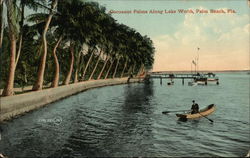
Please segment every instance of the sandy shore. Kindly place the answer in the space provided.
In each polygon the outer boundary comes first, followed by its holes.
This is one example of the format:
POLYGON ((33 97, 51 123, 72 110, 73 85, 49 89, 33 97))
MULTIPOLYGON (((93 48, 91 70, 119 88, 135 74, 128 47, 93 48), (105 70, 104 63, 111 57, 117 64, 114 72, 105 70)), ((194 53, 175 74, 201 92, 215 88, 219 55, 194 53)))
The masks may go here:
MULTIPOLYGON (((89 89, 94 88, 106 86, 122 84, 126 84, 128 79, 129 78, 115 78, 117 79, 95 80, 87 81, 74 84, 73 84, 62 86, 55 88, 50 88, 39 91, 33 91, 17 95, 5 97, 1 97, 0 100, 0 122, 5 121, 3 120, 8 120, 14 117, 39 108, 61 99, 72 95, 89 89)), ((130 79, 130 82, 139 82, 139 79, 130 79)))

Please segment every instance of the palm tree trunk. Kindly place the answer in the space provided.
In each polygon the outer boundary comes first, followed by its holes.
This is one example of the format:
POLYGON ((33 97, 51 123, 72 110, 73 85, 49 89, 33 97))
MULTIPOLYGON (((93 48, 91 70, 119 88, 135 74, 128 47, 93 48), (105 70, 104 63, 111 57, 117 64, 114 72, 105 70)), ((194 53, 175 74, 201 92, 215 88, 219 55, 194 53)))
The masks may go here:
POLYGON ((3 4, 1 0, 0 7, 0 50, 2 47, 3 36, 4 28, 4 24, 3 9, 3 4))
POLYGON ((132 66, 131 65, 128 71, 128 75, 130 78, 132 70, 132 66))
POLYGON ((99 74, 97 79, 99 80, 101 77, 105 68, 107 63, 109 59, 109 57, 106 58, 108 59, 106 59, 101 71, 99 74))
POLYGON ((10 51, 10 61, 9 70, 8 79, 2 95, 5 96, 10 96, 14 94, 14 84, 15 70, 16 64, 15 66, 16 50, 16 38, 14 34, 10 35, 11 39, 10 37, 11 44, 10 51))
POLYGON ((84 69, 83 76, 82 74, 81 80, 84 80, 86 72, 91 60, 92 60, 92 58, 94 54, 94 47, 91 51, 91 56, 90 56, 85 68, 84 69))
POLYGON ((125 66, 124 67, 122 71, 120 79, 121 78, 122 78, 124 74, 125 68, 126 70, 128 58, 126 58, 125 66))
POLYGON ((91 80, 95 72, 99 62, 101 58, 101 56, 102 50, 101 50, 99 55, 98 58, 97 63, 95 65, 94 69, 91 74, 88 80, 91 80))
POLYGON ((80 80, 81 82, 82 74, 84 70, 83 68, 85 68, 84 57, 84 56, 82 53, 79 63, 79 70, 78 70, 80 74, 79 75, 79 82, 80 80))
POLYGON ((132 70, 132 74, 134 74, 136 63, 134 63, 132 70))
POLYGON ((16 42, 17 38, 16 37, 18 33, 17 32, 16 16, 14 13, 14 5, 12 0, 6 0, 7 12, 7 17, 9 29, 10 47, 10 57, 9 72, 7 80, 7 82, 3 91, 2 95, 5 96, 9 96, 14 94, 14 84, 15 74, 15 70, 16 64, 15 66, 16 54, 16 42))
POLYGON ((108 76, 112 66, 114 62, 114 58, 111 62, 111 65, 110 65, 108 70, 104 79, 107 79, 108 76))
POLYGON ((77 66, 76 68, 74 78, 74 83, 77 83, 78 81, 78 70, 79 70, 77 66))
POLYGON ((137 77, 138 76, 140 75, 143 64, 142 63, 137 73, 137 77))
POLYGON ((78 78, 79 66, 80 62, 79 64, 80 60, 82 51, 81 49, 78 53, 77 57, 76 68, 74 78, 74 83, 77 83, 78 82, 78 78))
POLYGON ((53 81, 51 87, 54 87, 52 88, 58 87, 59 79, 59 74, 60 70, 59 63, 56 53, 57 49, 59 45, 62 40, 62 35, 58 40, 56 44, 53 49, 53 56, 55 64, 55 72, 53 81))
POLYGON ((145 68, 144 63, 141 70, 141 74, 143 74, 145 70, 145 68))
POLYGON ((115 78, 117 70, 118 64, 119 66, 120 57, 119 55, 118 59, 115 69, 114 74, 113 72, 113 77, 111 78, 115 78))
POLYGON ((18 49, 17 54, 17 56, 15 62, 15 64, 16 66, 19 60, 20 55, 22 46, 23 35, 21 34, 19 38, 20 38, 19 41, 18 49))
POLYGON ((44 75, 45 67, 46 63, 47 51, 47 41, 46 36, 51 20, 53 15, 53 11, 57 5, 58 0, 53 0, 51 6, 51 10, 49 15, 46 21, 46 22, 43 32, 42 36, 43 52, 40 63, 38 72, 38 76, 37 80, 34 85, 32 89, 35 90, 41 90, 43 85, 44 75))
POLYGON ((70 49, 71 57, 70 67, 66 77, 64 81, 64 85, 68 85, 70 81, 73 69, 74 61, 74 45, 71 43, 70 49))
POLYGON ((21 52, 23 39, 23 30, 24 16, 24 6, 25 8, 24 2, 23 4, 21 0, 20 2, 21 8, 21 16, 20 27, 19 42, 18 48, 17 55, 15 63, 16 66, 17 64, 18 63, 21 52))

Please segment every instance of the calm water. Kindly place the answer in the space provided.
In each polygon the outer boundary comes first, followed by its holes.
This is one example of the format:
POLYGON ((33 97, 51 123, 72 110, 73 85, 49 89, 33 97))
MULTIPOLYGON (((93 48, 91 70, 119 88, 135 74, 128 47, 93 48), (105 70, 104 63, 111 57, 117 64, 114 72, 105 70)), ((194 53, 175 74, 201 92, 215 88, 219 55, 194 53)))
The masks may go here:
POLYGON ((65 157, 69 156, 73 157, 92 156, 160 156, 183 156, 189 156, 210 157, 214 156, 233 157, 245 156, 250 148, 249 105, 249 76, 245 73, 226 73, 217 75, 220 77, 220 85, 196 86, 192 87, 187 85, 187 80, 183 87, 180 81, 175 80, 175 85, 171 86, 167 86, 166 79, 161 86, 159 80, 155 79, 152 84, 148 85, 142 83, 138 84, 123 85, 93 89, 70 97, 52 104, 44 108, 35 111, 1 125, 3 130, 0 145, 0 152, 10 157, 32 157, 36 156, 49 157, 65 157), (177 121, 175 113, 164 115, 161 112, 165 110, 181 110, 190 109, 193 98, 197 101, 201 108, 213 103, 217 105, 217 109, 214 114, 207 116, 215 122, 213 123, 204 118, 197 120, 183 122, 177 121))

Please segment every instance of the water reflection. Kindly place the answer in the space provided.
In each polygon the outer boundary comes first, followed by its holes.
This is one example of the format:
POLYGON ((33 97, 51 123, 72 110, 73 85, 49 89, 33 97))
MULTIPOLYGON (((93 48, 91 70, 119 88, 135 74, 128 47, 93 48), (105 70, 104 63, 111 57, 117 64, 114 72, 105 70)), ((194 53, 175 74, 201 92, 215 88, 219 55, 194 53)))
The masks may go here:
POLYGON ((123 139, 119 139, 117 143, 122 147, 114 153, 118 153, 113 156, 148 156, 144 152, 154 147, 151 140, 153 139, 153 126, 152 128, 153 121, 152 117, 153 115, 153 111, 154 105, 151 104, 151 99, 154 93, 152 84, 140 84, 136 85, 130 85, 125 88, 124 93, 125 98, 124 103, 122 106, 122 110, 120 116, 121 118, 119 124, 116 128, 122 132, 120 134, 123 139), (137 148, 136 152, 135 152, 134 148, 137 148))
POLYGON ((130 85, 125 88, 124 92, 125 100, 123 106, 123 111, 126 113, 133 113, 142 112, 148 114, 152 113, 152 105, 150 104, 152 96, 153 96, 153 85, 151 84, 142 84, 144 83, 137 85, 130 85))

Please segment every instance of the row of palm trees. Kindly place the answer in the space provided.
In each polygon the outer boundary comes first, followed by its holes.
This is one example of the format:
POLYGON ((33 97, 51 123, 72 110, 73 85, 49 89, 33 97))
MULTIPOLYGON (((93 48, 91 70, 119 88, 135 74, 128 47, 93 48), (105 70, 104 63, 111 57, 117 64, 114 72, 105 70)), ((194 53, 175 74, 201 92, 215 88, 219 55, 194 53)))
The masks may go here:
POLYGON ((20 83, 33 84, 32 91, 41 90, 45 83, 51 83, 51 87, 56 87, 62 84, 67 85, 72 82, 76 82, 96 79, 105 79, 109 78, 122 77, 133 74, 138 75, 150 69, 154 61, 154 49, 152 41, 147 36, 143 36, 135 30, 123 24, 119 24, 114 18, 106 12, 105 8, 94 2, 85 2, 81 0, 0 0, 1 25, 0 46, 2 50, 1 61, 1 66, 7 68, 2 70, 2 78, 4 89, 2 95, 9 96, 14 94, 14 84, 20 83), (7 17, 5 17, 2 11, 5 5, 7 9, 7 17), (6 27, 3 23, 7 21, 6 27))

